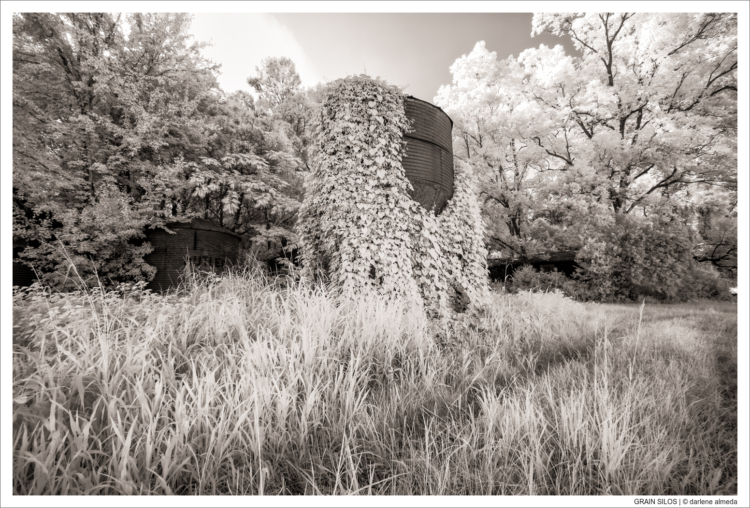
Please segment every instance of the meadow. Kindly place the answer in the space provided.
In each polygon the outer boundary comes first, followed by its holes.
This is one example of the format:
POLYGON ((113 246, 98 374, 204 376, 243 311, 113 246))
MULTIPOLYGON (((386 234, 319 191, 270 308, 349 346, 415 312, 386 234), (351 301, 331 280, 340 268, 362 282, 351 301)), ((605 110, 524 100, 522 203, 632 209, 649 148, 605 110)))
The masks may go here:
POLYGON ((366 295, 338 299, 328 288, 265 279, 255 272, 199 281, 168 295, 153 295, 128 286, 116 291, 84 290, 63 295, 37 288, 14 293, 13 376, 13 494, 320 494, 663 495, 676 494, 729 495, 737 493, 737 308, 735 302, 700 302, 676 305, 624 305, 580 304, 557 293, 493 294, 491 304, 460 320, 430 320, 418 305, 366 295))

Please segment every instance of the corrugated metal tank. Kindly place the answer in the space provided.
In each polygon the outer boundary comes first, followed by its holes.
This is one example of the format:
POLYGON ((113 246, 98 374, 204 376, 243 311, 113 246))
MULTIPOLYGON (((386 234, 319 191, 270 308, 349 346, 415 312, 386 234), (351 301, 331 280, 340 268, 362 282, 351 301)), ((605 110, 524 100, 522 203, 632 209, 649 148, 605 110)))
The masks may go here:
POLYGON ((453 195, 454 185, 454 176, 452 146, 452 119, 438 107, 422 100, 407 95, 404 99, 405 116, 410 120, 413 131, 403 135, 406 143, 402 164, 406 174, 414 189, 410 194, 412 198, 428 210, 434 209, 436 214, 441 213, 453 195))
POLYGON ((158 270, 153 280, 146 287, 155 291, 164 291, 178 284, 188 259, 197 269, 222 273, 228 266, 237 262, 241 237, 233 232, 204 219, 196 218, 189 222, 166 224, 168 228, 177 234, 170 234, 162 229, 147 230, 146 235, 154 250, 143 259, 158 270))

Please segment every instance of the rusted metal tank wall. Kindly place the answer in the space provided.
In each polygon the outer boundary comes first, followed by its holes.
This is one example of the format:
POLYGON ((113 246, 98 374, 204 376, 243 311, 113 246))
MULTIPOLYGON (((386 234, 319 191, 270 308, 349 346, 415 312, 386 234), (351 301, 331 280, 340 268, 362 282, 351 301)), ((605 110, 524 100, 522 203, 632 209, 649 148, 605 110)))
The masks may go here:
POLYGON ((155 291, 164 291, 178 284, 188 260, 199 269, 212 271, 220 273, 232 264, 237 263, 240 241, 240 237, 227 232, 194 228, 189 224, 183 225, 166 225, 177 234, 172 235, 161 229, 148 230, 146 234, 148 240, 154 248, 153 252, 143 258, 147 263, 157 268, 157 273, 147 287, 155 291))
POLYGON ((454 176, 452 146, 452 120, 439 107, 407 95, 404 101, 405 114, 411 122, 413 131, 404 135, 406 146, 402 163, 407 177, 414 188, 410 196, 428 210, 434 208, 436 215, 442 211, 453 194, 454 185, 454 176))

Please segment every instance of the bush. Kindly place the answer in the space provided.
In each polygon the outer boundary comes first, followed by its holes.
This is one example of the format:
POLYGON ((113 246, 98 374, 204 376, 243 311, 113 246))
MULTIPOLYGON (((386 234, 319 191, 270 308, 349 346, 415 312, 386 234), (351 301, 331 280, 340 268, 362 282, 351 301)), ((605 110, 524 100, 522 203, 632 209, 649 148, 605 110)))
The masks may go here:
POLYGON ((514 293, 522 291, 541 291, 545 292, 563 288, 565 276, 556 270, 551 272, 540 272, 536 270, 530 265, 523 265, 510 276, 509 290, 514 293))
POLYGON ((682 282, 682 294, 688 299, 695 298, 716 299, 725 301, 734 300, 734 297, 730 291, 730 287, 736 284, 732 281, 721 276, 718 270, 712 266, 702 266, 698 265, 692 270, 687 273, 682 282))
POLYGON ((507 287, 508 291, 512 293, 518 293, 524 291, 530 291, 553 292, 557 290, 570 298, 580 301, 596 300, 596 294, 592 292, 588 285, 578 280, 566 277, 564 274, 555 270, 548 272, 535 270, 532 265, 524 265, 516 270, 510 278, 507 287))
POLYGON ((718 270, 689 262, 682 274, 669 282, 668 288, 664 288, 656 277, 653 281, 641 280, 637 283, 620 275, 613 275, 609 278, 578 268, 571 279, 558 271, 547 272, 535 270, 531 265, 525 265, 516 270, 505 285, 506 290, 511 293, 519 293, 525 291, 549 292, 560 291, 566 296, 577 301, 620 302, 642 301, 657 302, 682 302, 699 299, 734 300, 730 288, 734 282, 721 276, 718 270))
MULTIPOLYGON (((702 282, 694 281, 698 269, 692 255, 692 232, 676 210, 663 210, 660 214, 656 214, 646 222, 642 219, 620 214, 616 216, 615 223, 595 236, 587 238, 575 258, 580 268, 574 277, 587 289, 588 297, 599 301, 620 302, 639 300, 646 297, 662 301, 685 301, 706 293, 714 293, 718 290, 710 289, 715 282, 705 281, 708 285, 704 291, 702 282)), ((701 280, 706 280, 705 276, 696 276, 701 280)))

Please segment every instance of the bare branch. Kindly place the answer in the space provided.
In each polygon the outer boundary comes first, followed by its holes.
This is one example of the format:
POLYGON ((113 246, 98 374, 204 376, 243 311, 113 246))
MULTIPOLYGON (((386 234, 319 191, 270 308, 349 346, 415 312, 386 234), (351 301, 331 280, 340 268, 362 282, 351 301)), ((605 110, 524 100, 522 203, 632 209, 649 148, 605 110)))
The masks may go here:
POLYGON ((705 37, 705 34, 711 25, 718 20, 718 14, 708 14, 709 18, 707 20, 698 30, 694 35, 686 39, 677 47, 668 53, 667 56, 671 56, 690 44, 696 41, 705 37))

